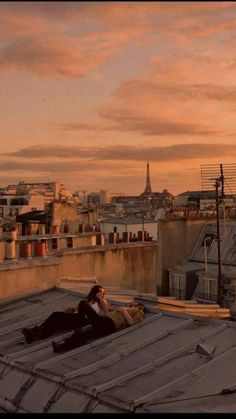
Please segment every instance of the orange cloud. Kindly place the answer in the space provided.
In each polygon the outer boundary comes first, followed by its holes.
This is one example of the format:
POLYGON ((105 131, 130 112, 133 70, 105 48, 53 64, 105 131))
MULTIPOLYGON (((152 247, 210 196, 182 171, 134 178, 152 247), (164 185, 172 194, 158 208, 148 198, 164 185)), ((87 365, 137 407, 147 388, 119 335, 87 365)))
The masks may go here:
POLYGON ((17 14, 11 14, 1 13, 1 7, 0 9, 0 36, 3 40, 4 38, 9 39, 21 36, 30 36, 35 33, 42 33, 47 31, 47 26, 42 18, 35 16, 32 21, 26 16, 20 16, 17 14))
POLYGON ((97 51, 95 46, 94 50, 85 50, 75 39, 53 38, 38 37, 29 39, 27 38, 16 39, 1 49, 1 53, 0 70, 10 71, 11 70, 16 71, 18 70, 31 71, 41 76, 50 77, 54 76, 69 77, 82 77, 90 70, 95 68, 111 54, 107 48, 97 51))
MULTIPOLYGON (((192 144, 180 144, 164 147, 148 146, 144 147, 119 145, 121 146, 99 147, 66 147, 35 146, 21 149, 15 152, 9 153, 5 153, 0 156, 12 156, 27 159, 44 159, 45 164, 49 169, 52 159, 60 159, 60 161, 67 159, 80 159, 83 168, 95 161, 103 160, 110 161, 114 160, 127 161, 154 161, 158 162, 181 161, 203 158, 214 159, 223 156, 230 156, 236 152, 236 145, 228 144, 206 144, 194 143, 192 144), (45 161, 49 157, 49 163, 45 161)), ((10 170, 14 169, 14 165, 26 164, 16 160, 14 161, 2 161, 5 170, 10 170)), ((31 161, 32 167, 39 164, 31 161)), ((52 162, 57 168, 58 161, 52 162)), ((68 164, 73 165, 73 162, 68 164)), ((27 163, 28 168, 29 163, 27 163)))

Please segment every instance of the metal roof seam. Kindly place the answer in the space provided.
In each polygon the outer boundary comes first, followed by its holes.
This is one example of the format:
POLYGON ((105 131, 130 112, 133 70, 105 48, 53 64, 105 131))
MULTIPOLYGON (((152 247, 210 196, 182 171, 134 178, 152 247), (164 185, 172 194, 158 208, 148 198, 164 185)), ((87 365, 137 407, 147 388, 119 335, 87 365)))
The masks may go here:
POLYGON ((61 398, 66 391, 66 389, 59 385, 56 389, 52 394, 45 404, 43 408, 43 412, 41 413, 47 413, 53 403, 54 403, 61 398))
POLYGON ((87 401, 79 413, 91 413, 91 409, 92 410, 99 404, 99 400, 93 399, 91 399, 87 401))
POLYGON ((125 410, 126 410, 127 414, 129 411, 129 403, 127 403, 121 400, 114 398, 116 397, 109 396, 105 394, 101 393, 98 393, 97 395, 97 399, 102 402, 122 409, 125 410))
POLYGON ((33 346, 29 346, 25 349, 21 350, 17 352, 15 352, 8 354, 8 357, 13 360, 15 359, 16 360, 21 357, 28 354, 35 352, 42 348, 47 348, 45 347, 49 346, 49 340, 47 340, 45 339, 44 341, 39 343, 39 344, 33 346))
POLYGON ((69 358, 74 355, 78 355, 79 353, 84 351, 91 347, 90 343, 86 345, 70 350, 67 352, 60 354, 59 354, 54 357, 49 359, 50 360, 42 361, 40 362, 35 364, 35 369, 39 369, 42 370, 46 367, 59 361, 65 359, 69 358))
POLYGON ((191 371, 191 373, 194 377, 202 375, 206 370, 212 367, 212 365, 219 363, 222 359, 223 358, 225 358, 229 356, 234 352, 236 352, 236 345, 233 345, 230 349, 225 352, 224 352, 217 356, 213 359, 209 360, 208 363, 201 366, 191 371))
POLYGON ((121 376, 117 377, 102 384, 92 387, 91 388, 97 394, 103 391, 111 388, 115 386, 123 383, 130 379, 135 377, 141 374, 141 373, 145 373, 151 371, 153 366, 153 362, 150 362, 141 367, 140 367, 133 371, 126 373, 121 376))
POLYGON ((192 379, 191 373, 187 373, 182 376, 177 378, 169 383, 147 394, 146 395, 136 399, 132 402, 135 408, 136 407, 151 399, 159 393, 159 397, 163 397, 164 395, 162 394, 166 392, 165 391, 169 389, 173 386, 182 381, 187 379, 188 380, 192 379))
POLYGON ((38 290, 31 293, 22 294, 16 297, 11 298, 7 298, 0 301, 0 308, 3 307, 7 306, 11 304, 15 304, 15 303, 24 301, 24 299, 29 298, 30 298, 37 295, 37 296, 49 293, 49 292, 54 291, 56 287, 54 286, 49 288, 46 290, 41 290, 43 291, 38 290))
MULTIPOLYGON (((174 398, 166 398, 164 402, 157 403, 160 404, 158 405, 169 403, 175 403, 181 401, 197 400, 210 397, 215 397, 220 395, 229 394, 235 393, 235 388, 232 392, 230 391, 226 391, 228 390, 227 388, 225 393, 224 391, 225 389, 215 392, 206 394, 198 395, 190 397, 180 398, 177 397, 173 399, 174 398)), ((151 405, 151 403, 148 403, 148 405, 151 405)), ((214 413, 216 413, 215 411, 214 413)))
POLYGON ((19 344, 22 340, 22 338, 20 337, 16 337, 6 340, 2 341, 4 342, 0 342, 0 347, 3 346, 5 346, 11 343, 18 343, 19 341, 19 344))
POLYGON ((190 319, 190 320, 173 327, 172 329, 168 329, 156 335, 152 336, 151 337, 151 338, 144 340, 139 343, 128 348, 120 351, 121 354, 124 355, 146 346, 147 345, 154 342, 164 338, 165 337, 171 334, 177 333, 179 331, 187 327, 191 324, 192 324, 192 319, 190 319))
POLYGON ((180 330, 184 329, 193 323, 195 321, 191 318, 187 320, 186 320, 180 324, 170 329, 166 329, 166 332, 169 334, 174 334, 178 332, 180 330))
POLYGON ((204 342, 206 340, 207 340, 212 337, 215 336, 223 331, 227 329, 227 325, 225 325, 225 323, 216 329, 214 329, 210 332, 202 336, 201 336, 200 340, 204 342))
POLYGON ((37 381, 37 377, 35 376, 30 375, 27 379, 22 385, 16 394, 13 400, 12 399, 12 403, 18 406, 19 406, 20 402, 28 389, 37 381))
MULTIPOLYGON (((106 357, 105 360, 101 360, 91 365, 91 364, 87 367, 82 367, 84 368, 78 370, 71 373, 66 374, 66 379, 67 379, 81 375, 83 375, 93 371, 97 369, 101 366, 109 365, 111 361, 112 363, 117 357, 117 360, 121 356, 125 355, 143 346, 143 344, 147 344, 166 335, 166 332, 163 332, 163 333, 153 336, 148 340, 147 341, 143 341, 141 344, 135 345, 131 347, 127 350, 121 351, 115 355, 113 354, 109 359, 109 361, 106 357)), ((158 316, 153 317, 150 319, 155 320, 160 317, 158 316)))
MULTIPOLYGON (((97 392, 99 392, 109 388, 119 383, 119 384, 125 381, 138 375, 142 370, 142 372, 147 371, 154 366, 159 366, 168 361, 172 359, 176 356, 178 355, 182 356, 183 352, 187 352, 185 351, 199 341, 199 339, 195 339, 195 340, 185 345, 184 345, 176 350, 169 353, 160 358, 158 358, 150 363, 149 363, 144 366, 139 368, 134 371, 125 374, 121 376, 106 383, 99 385, 95 388, 97 392)), ((160 335, 159 336, 159 337, 163 337, 168 336, 164 333, 160 335)), ((181 328, 178 329, 181 330, 181 328)))
POLYGON ((7 377, 8 373, 14 368, 9 364, 7 362, 3 368, 3 369, 0 374, 0 380, 3 380, 6 375, 7 377))
POLYGON ((18 409, 18 406, 14 405, 9 399, 5 398, 7 397, 3 398, 0 394, 0 406, 8 413, 16 413, 18 409))
POLYGON ((68 373, 64 375, 65 379, 66 380, 67 380, 81 376, 86 375, 90 373, 95 371, 101 367, 107 366, 112 364, 115 361, 120 359, 121 357, 119 353, 114 353, 116 354, 113 354, 104 359, 98 361, 85 367, 83 367, 78 370, 68 373))
POLYGON ((43 370, 35 370, 35 369, 33 366, 31 369, 31 373, 35 375, 39 378, 43 378, 56 383, 63 384, 64 384, 64 377, 60 376, 58 376, 54 374, 49 371, 43 370))

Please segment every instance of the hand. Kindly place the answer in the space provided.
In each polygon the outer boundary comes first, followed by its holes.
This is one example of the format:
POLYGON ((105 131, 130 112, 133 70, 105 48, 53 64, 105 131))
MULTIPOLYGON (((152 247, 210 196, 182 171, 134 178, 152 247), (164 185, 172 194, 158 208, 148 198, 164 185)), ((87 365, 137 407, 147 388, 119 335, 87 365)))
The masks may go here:
POLYGON ((96 294, 97 300, 101 301, 99 300, 102 300, 104 297, 104 293, 103 292, 99 292, 96 294))
POLYGON ((117 307, 116 310, 122 312, 126 311, 125 310, 125 308, 123 307, 117 307))
POLYGON ((64 311, 67 313, 76 313, 77 311, 77 307, 75 306, 71 306, 69 307, 64 311))

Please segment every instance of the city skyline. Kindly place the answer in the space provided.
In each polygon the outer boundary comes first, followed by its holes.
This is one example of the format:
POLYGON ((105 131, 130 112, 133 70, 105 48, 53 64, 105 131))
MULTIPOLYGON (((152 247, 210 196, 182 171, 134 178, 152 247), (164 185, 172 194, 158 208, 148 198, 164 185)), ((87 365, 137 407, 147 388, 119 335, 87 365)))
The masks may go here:
POLYGON ((21 181, 32 182, 60 181, 71 191, 81 190, 96 191, 102 189, 129 194, 139 194, 144 191, 146 179, 146 162, 150 164, 151 185, 154 192, 166 189, 175 194, 188 190, 201 190, 200 166, 204 164, 221 163, 235 163, 236 145, 235 141, 236 65, 234 56, 235 38, 236 2, 17 2, 0 2, 0 65, 1 101, 0 120, 2 131, 0 166, 0 187, 21 181))

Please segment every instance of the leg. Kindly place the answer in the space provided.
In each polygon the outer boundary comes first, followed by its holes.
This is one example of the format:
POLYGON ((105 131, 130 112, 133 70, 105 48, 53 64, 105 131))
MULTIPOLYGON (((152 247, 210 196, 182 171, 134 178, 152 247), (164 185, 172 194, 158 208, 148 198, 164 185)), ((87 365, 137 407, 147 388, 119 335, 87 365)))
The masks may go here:
POLYGON ((88 319, 84 318, 86 317, 80 313, 75 313, 57 312, 53 312, 41 325, 40 327, 44 336, 44 337, 48 337, 52 335, 54 333, 60 330, 60 331, 73 329, 79 326, 82 327, 88 324, 90 324, 89 323, 88 319))
POLYGON ((80 313, 53 312, 40 326, 36 326, 32 328, 25 328, 21 330, 25 338, 27 343, 32 343, 36 339, 43 339, 48 337, 52 335, 56 332, 60 330, 70 330, 75 328, 79 326, 83 327, 89 324, 89 320, 85 316, 80 313))
POLYGON ((93 327, 96 327, 97 325, 100 321, 102 317, 103 316, 99 316, 91 306, 89 303, 84 300, 80 301, 78 309, 80 313, 84 316, 86 316, 93 327))
MULTIPOLYGON (((86 337, 85 332, 83 332, 82 328, 78 327, 73 333, 70 337, 64 339, 63 342, 58 342, 52 341, 52 344, 54 352, 56 353, 75 348, 86 344, 86 337)), ((90 330, 86 331, 89 332, 90 330)))
POLYGON ((93 309, 90 305, 90 304, 85 301, 81 301, 79 304, 79 311, 88 318, 92 326, 93 332, 92 331, 93 336, 91 337, 99 337, 104 336, 111 333, 115 331, 115 326, 113 321, 107 316, 99 316, 93 309))
POLYGON ((92 328, 84 331, 80 327, 75 330, 72 335, 62 341, 64 342, 59 343, 52 341, 53 348, 54 352, 59 352, 71 349, 82 346, 87 344, 88 340, 105 336, 110 334, 115 331, 115 326, 113 321, 109 317, 103 316, 105 317, 97 316, 101 319, 97 323, 95 328, 92 324, 92 328))

